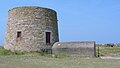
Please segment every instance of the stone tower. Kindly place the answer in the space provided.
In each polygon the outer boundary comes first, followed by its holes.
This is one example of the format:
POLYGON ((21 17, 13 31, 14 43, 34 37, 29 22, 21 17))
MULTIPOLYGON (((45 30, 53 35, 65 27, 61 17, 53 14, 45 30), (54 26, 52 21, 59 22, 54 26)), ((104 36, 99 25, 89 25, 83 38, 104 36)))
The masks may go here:
POLYGON ((57 14, 54 10, 46 8, 33 6, 27 6, 25 7, 17 7, 9 10, 8 13, 8 20, 6 28, 5 43, 4 48, 9 50, 16 51, 16 50, 21 51, 39 51, 43 48, 51 48, 54 43, 59 41, 58 32, 57 15, 57 14))

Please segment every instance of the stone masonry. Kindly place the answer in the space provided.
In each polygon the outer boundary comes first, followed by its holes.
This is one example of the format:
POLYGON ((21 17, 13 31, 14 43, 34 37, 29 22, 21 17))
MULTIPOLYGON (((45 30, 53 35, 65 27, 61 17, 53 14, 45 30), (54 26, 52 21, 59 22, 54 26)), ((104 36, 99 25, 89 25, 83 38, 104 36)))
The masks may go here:
POLYGON ((26 6, 28 7, 17 7, 9 10, 8 13, 8 20, 6 28, 5 43, 4 48, 9 50, 16 51, 16 50, 21 51, 39 51, 43 48, 51 48, 54 43, 59 41, 58 32, 57 15, 55 11, 51 9, 39 7, 33 6, 28 6, 30 7, 26 6), (48 44, 46 44, 46 32, 50 32, 51 33, 50 36, 50 43, 48 44))

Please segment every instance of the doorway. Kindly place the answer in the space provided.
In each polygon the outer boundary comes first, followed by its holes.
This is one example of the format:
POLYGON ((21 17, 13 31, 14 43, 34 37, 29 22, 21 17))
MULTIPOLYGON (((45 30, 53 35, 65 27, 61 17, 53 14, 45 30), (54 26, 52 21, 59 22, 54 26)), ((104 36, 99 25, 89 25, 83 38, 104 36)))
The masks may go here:
POLYGON ((51 32, 46 32, 46 44, 50 44, 51 40, 51 32))

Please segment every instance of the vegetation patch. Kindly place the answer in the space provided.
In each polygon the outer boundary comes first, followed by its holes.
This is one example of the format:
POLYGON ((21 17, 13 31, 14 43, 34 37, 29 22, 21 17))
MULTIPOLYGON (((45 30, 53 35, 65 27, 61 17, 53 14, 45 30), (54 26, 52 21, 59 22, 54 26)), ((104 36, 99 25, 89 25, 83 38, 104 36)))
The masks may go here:
POLYGON ((96 47, 97 55, 98 56, 98 51, 100 56, 120 56, 120 46, 109 47, 109 46, 98 46, 96 47), (99 50, 99 51, 98 50, 99 50))
POLYGON ((15 51, 13 52, 9 50, 4 49, 4 47, 0 46, 0 56, 11 56, 9 55, 16 56, 41 56, 52 57, 52 54, 50 54, 46 52, 34 51, 29 52, 25 52, 15 51))
POLYGON ((3 56, 8 55, 24 55, 24 53, 22 52, 17 51, 13 52, 9 50, 4 49, 1 45, 0 48, 0 55, 5 55, 3 56))

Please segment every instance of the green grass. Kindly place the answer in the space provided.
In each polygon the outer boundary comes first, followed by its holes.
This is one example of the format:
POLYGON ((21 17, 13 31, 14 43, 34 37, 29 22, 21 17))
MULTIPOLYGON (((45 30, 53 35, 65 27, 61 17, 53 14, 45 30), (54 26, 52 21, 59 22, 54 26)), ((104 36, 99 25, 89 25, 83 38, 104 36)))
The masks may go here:
POLYGON ((0 68, 120 68, 120 60, 103 60, 99 58, 91 58, 85 57, 87 58, 73 57, 69 57, 59 58, 55 58, 40 56, 33 56, 35 57, 31 56, 0 56, 0 68))
MULTIPOLYGON (((12 52, 8 50, 6 50, 2 47, 0 47, 0 68, 120 68, 120 60, 114 60, 110 59, 112 60, 105 59, 107 60, 103 59, 105 60, 95 57, 70 57, 62 55, 60 57, 60 55, 56 57, 51 57, 51 55, 44 53, 37 52, 33 52, 27 53, 29 52, 22 53, 24 52, 12 52)), ((100 53, 101 55, 120 54, 119 52, 120 50, 118 47, 112 47, 114 48, 108 47, 100 47, 100 53)))
POLYGON ((41 52, 36 51, 32 52, 25 52, 15 51, 13 52, 9 50, 4 49, 1 45, 0 48, 0 56, 7 56, 14 55, 12 56, 17 55, 32 56, 49 56, 49 54, 41 52))
POLYGON ((23 55, 25 53, 17 51, 13 52, 9 51, 11 50, 5 50, 1 45, 0 48, 0 55, 23 55))
MULTIPOLYGON (((99 46, 99 50, 100 56, 120 56, 120 46, 111 47, 107 46, 99 46)), ((96 52, 97 50, 97 55, 98 53, 98 45, 96 49, 97 49, 96 52)))

